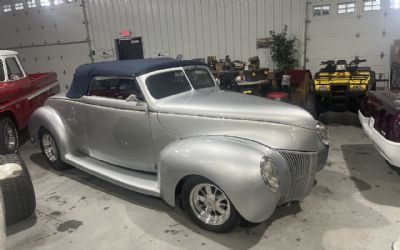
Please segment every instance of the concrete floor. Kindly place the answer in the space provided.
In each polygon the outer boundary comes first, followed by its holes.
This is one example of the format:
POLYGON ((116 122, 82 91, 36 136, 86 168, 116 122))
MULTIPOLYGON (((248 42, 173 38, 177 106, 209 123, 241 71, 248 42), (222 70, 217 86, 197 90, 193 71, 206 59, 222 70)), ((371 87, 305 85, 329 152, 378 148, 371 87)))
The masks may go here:
POLYGON ((238 227, 230 234, 215 234, 204 231, 193 225, 182 212, 166 205, 162 200, 123 189, 76 169, 59 172, 51 170, 38 151, 28 142, 21 149, 21 154, 27 164, 32 176, 37 198, 36 216, 8 228, 7 246, 10 249, 154 249, 262 249, 390 249, 400 234, 400 176, 390 170, 363 132, 355 114, 327 114, 323 120, 329 124, 331 139, 330 155, 325 169, 317 175, 318 182, 308 197, 303 201, 290 207, 280 207, 269 221, 250 229, 238 227))

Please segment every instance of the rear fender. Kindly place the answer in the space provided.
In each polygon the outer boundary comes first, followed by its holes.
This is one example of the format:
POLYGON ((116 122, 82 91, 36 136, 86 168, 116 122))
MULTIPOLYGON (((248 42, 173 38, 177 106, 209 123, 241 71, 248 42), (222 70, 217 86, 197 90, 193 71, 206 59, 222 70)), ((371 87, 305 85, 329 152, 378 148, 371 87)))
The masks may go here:
POLYGON ((65 155, 73 153, 73 149, 74 149, 69 130, 65 123, 59 114, 56 110, 49 106, 43 106, 36 110, 32 115, 29 124, 29 130, 30 136, 32 141, 35 146, 39 146, 39 135, 40 129, 44 128, 50 132, 53 136, 56 141, 59 151, 61 159, 65 161, 65 155))

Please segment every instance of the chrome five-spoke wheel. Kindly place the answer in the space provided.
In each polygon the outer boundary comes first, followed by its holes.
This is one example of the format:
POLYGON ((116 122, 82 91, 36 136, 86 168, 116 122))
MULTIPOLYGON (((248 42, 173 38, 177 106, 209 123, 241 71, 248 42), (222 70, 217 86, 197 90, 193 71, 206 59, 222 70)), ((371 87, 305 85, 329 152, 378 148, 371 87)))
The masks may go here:
POLYGON ((218 233, 222 233, 230 231, 240 222, 241 218, 234 205, 222 188, 207 178, 200 176, 193 176, 187 178, 183 184, 181 196, 183 208, 192 220, 198 225, 204 229, 218 233))
POLYGON ((42 140, 43 150, 45 154, 49 161, 53 162, 57 160, 58 156, 57 149, 55 142, 53 138, 50 134, 46 133, 44 135, 43 133, 42 140))
POLYGON ((40 146, 42 153, 42 154, 53 169, 58 170, 62 170, 70 167, 69 166, 69 165, 63 162, 61 157, 60 156, 60 152, 55 139, 49 131, 44 128, 41 128, 39 132, 39 138, 40 146))
POLYGON ((211 184, 199 184, 193 188, 190 194, 190 205, 195 215, 203 222, 209 225, 221 225, 226 222, 230 215, 230 203, 228 199, 224 193, 216 186, 211 184))

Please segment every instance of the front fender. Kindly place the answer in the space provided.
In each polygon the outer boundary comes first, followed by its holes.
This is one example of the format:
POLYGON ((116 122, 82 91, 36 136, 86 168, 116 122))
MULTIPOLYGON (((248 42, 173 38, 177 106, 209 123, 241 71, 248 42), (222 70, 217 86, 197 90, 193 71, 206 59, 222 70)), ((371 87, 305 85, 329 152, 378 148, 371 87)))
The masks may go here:
POLYGON ((160 187, 161 195, 166 202, 174 207, 175 203, 175 191, 178 184, 182 179, 188 176, 195 175, 202 176, 209 179, 215 183, 224 191, 240 214, 247 220, 251 222, 261 222, 267 219, 271 215, 282 198, 287 193, 290 180, 289 172, 282 157, 275 151, 253 141, 231 137, 219 136, 197 136, 176 141, 167 146, 160 154, 158 165, 159 167, 160 187), (260 161, 264 155, 270 156, 277 167, 280 183, 280 189, 274 194, 263 181, 260 172, 260 161))
POLYGON ((32 115, 29 122, 29 131, 31 140, 35 146, 39 146, 39 132, 41 128, 47 129, 53 136, 56 141, 60 154, 61 159, 65 161, 65 155, 73 153, 73 145, 68 128, 63 120, 59 114, 56 110, 49 106, 42 106, 35 111, 32 115))

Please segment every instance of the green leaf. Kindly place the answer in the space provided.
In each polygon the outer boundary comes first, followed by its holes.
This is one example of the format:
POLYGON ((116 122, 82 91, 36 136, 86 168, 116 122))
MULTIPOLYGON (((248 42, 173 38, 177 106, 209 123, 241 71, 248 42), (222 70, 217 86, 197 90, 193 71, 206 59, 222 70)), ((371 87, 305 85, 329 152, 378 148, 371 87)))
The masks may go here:
POLYGON ((276 32, 271 30, 270 33, 272 39, 272 43, 270 52, 272 59, 279 69, 282 70, 294 69, 294 68, 298 67, 297 49, 295 48, 297 39, 296 37, 288 38, 287 33, 287 25, 285 25, 283 29, 280 33, 276 33, 276 32))

